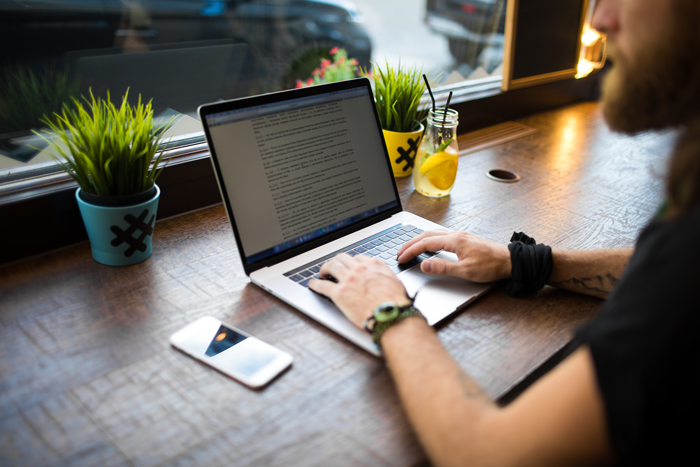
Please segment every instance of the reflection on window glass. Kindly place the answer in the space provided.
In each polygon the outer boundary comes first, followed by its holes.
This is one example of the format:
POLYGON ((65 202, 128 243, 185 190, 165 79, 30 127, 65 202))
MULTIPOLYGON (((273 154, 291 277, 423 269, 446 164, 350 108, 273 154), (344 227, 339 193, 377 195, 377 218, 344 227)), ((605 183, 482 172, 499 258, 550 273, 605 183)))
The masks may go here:
MULTIPOLYGON (((338 49, 353 67, 371 69, 371 60, 382 64, 415 63, 433 76, 442 73, 442 84, 499 74, 502 57, 505 0, 231 0, 0 0, 0 39, 5 45, 0 63, 0 171, 6 173, 9 168, 51 161, 30 130, 43 127, 41 119, 91 88, 96 95, 105 97, 108 90, 116 104, 129 87, 129 100, 152 99, 155 116, 181 115, 172 130, 176 136, 202 132, 195 111, 203 103, 293 88, 316 78, 323 64, 336 64, 338 49)), ((338 76, 358 76, 358 68, 338 76)))
POLYGON ((503 55, 506 0, 427 0, 426 22, 431 30, 447 39, 450 53, 457 65, 457 71, 466 78, 481 77, 488 75, 500 74, 503 55))

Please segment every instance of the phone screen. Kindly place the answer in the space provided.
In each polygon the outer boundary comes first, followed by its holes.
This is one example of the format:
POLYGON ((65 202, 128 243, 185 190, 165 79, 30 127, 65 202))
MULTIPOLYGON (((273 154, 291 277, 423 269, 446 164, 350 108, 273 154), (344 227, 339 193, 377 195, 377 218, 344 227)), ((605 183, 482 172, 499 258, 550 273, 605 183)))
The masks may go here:
POLYGON ((211 317, 205 317, 191 324, 173 335, 170 340, 173 345, 183 350, 187 353, 249 385, 257 386, 262 383, 266 382, 290 364, 292 359, 290 355, 260 340, 242 333, 230 327, 211 317))
POLYGON ((205 354, 208 356, 212 357, 245 340, 247 337, 242 335, 223 325, 221 325, 210 342, 205 354))

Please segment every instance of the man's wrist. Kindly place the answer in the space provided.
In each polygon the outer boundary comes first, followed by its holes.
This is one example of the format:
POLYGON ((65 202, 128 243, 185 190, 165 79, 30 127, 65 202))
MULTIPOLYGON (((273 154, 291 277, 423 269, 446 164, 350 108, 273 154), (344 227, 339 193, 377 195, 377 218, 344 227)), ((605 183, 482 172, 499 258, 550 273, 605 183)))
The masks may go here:
POLYGON ((380 336, 379 343, 383 349, 387 346, 392 346, 392 342, 396 342, 405 338, 406 333, 409 333, 418 329, 428 327, 427 322, 423 317, 417 316, 405 318, 388 329, 380 336), (420 319, 414 319, 416 318, 422 318, 420 319))
POLYGON ((385 302, 376 307, 372 315, 364 322, 364 327, 372 336, 375 343, 380 344, 380 340, 383 334, 389 329, 405 319, 412 317, 420 317, 424 319, 420 311, 416 309, 411 301, 400 306, 394 302, 385 302))
POLYGON ((503 245, 504 248, 500 251, 502 251, 500 258, 500 276, 504 279, 508 279, 512 277, 512 267, 511 254, 509 249, 507 245, 503 245))

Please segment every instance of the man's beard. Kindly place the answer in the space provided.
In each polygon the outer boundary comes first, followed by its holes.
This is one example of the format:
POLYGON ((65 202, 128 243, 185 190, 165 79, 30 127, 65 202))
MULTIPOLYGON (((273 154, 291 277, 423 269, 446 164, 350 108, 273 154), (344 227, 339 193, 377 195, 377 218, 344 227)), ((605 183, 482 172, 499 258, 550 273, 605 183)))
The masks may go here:
POLYGON ((692 3, 677 2, 667 37, 659 37, 651 47, 639 49, 637 55, 633 61, 627 57, 621 56, 612 48, 614 67, 606 76, 603 86, 603 110, 606 121, 611 129, 629 134, 635 134, 642 131, 660 129, 681 125, 700 114, 700 30, 694 18, 698 18, 697 7, 691 7, 694 12, 680 10, 689 10, 680 6, 692 3))

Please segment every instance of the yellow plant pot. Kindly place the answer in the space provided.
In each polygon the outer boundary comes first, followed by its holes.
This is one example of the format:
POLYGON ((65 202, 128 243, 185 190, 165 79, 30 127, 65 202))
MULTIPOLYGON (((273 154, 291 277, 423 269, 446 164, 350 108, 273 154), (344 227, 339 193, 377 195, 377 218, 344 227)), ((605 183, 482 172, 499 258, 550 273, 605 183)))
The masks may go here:
POLYGON ((412 132, 395 132, 383 130, 384 137, 391 162, 393 174, 396 178, 411 176, 416 156, 424 128, 421 123, 419 130, 412 132))

